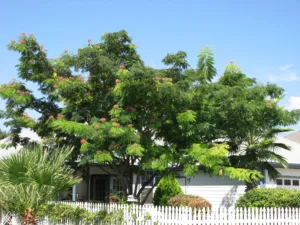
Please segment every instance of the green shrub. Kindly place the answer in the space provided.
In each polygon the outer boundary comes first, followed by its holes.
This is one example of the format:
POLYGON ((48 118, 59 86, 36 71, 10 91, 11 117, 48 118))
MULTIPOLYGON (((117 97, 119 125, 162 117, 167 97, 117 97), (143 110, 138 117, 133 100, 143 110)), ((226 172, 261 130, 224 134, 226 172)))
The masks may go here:
POLYGON ((38 218, 48 217, 49 221, 56 222, 61 221, 72 218, 74 222, 78 223, 80 221, 89 222, 96 221, 100 221, 107 220, 108 214, 106 210, 101 210, 94 213, 90 212, 85 209, 79 207, 75 207, 67 205, 59 204, 45 204, 40 206, 36 216, 38 218))
POLYGON ((300 207, 300 191, 287 189, 256 188, 251 190, 247 192, 237 200, 236 205, 236 207, 273 207, 277 208, 282 207, 300 207))
POLYGON ((163 206, 167 206, 168 204, 168 200, 172 197, 179 194, 183 194, 183 192, 180 186, 178 181, 175 177, 174 175, 169 175, 167 176, 162 178, 160 181, 154 194, 154 205, 159 206, 157 205, 163 206))
POLYGON ((212 206, 210 202, 203 198, 199 196, 189 195, 177 195, 169 199, 168 204, 170 206, 186 206, 197 209, 202 208, 211 208, 212 206))

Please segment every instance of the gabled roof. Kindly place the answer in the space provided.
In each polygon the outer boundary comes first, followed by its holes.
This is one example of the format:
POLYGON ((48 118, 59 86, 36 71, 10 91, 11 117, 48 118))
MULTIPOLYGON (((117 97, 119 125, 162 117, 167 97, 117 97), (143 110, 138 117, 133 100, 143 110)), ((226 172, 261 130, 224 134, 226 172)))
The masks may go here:
POLYGON ((300 130, 297 131, 286 136, 285 137, 285 138, 295 142, 299 144, 300 144, 300 130))
POLYGON ((282 149, 278 150, 276 153, 280 154, 281 156, 285 157, 285 158, 289 164, 299 164, 300 166, 300 143, 296 142, 291 140, 286 137, 277 137, 277 143, 282 143, 290 147, 290 151, 282 149))
MULTIPOLYGON (((11 155, 19 151, 22 147, 23 146, 19 145, 15 148, 13 147, 6 148, 2 146, 6 146, 4 145, 9 144, 9 137, 7 138, 3 138, 5 139, 0 140, 0 159, 11 155)), ((32 141, 39 142, 41 139, 36 133, 29 129, 23 129, 20 134, 20 137, 24 138, 26 137, 30 139, 32 141)))

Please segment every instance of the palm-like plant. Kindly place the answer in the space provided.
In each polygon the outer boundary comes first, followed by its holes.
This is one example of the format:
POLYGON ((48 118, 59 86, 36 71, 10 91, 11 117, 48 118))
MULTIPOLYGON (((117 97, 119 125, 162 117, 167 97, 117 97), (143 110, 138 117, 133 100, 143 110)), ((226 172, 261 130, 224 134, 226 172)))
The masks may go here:
POLYGON ((23 220, 23 224, 35 224, 34 212, 38 210, 39 205, 47 201, 56 199, 58 193, 65 191, 72 186, 80 182, 80 179, 73 176, 73 170, 68 166, 65 163, 68 157, 71 153, 71 149, 57 149, 54 151, 43 151, 41 147, 36 147, 24 149, 13 155, 4 159, 0 160, 0 206, 6 211, 16 213, 20 215, 24 215, 23 220), (32 215, 28 217, 25 212, 31 212, 32 215), (31 218, 30 221, 26 221, 26 217, 31 218))
MULTIPOLYGON (((248 133, 248 136, 244 139, 239 141, 239 144, 235 143, 230 146, 236 146, 235 150, 233 151, 233 155, 230 156, 230 160, 232 164, 236 167, 251 169, 262 171, 267 170, 268 174, 271 179, 276 179, 280 174, 272 164, 274 162, 281 164, 285 169, 288 165, 286 159, 281 155, 279 151, 284 150, 290 150, 290 147, 283 143, 279 143, 276 141, 276 137, 279 133, 290 131, 289 129, 271 129, 264 132, 260 132, 248 133)), ((254 188, 258 185, 254 182, 246 182, 246 191, 254 188)))

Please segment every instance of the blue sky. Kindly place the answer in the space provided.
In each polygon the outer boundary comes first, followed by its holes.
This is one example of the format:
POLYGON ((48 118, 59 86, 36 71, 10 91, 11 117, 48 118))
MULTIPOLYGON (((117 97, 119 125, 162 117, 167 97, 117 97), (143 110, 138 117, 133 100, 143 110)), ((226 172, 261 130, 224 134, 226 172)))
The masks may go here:
MULTIPOLYGON (((78 47, 87 45, 87 39, 91 39, 95 42, 100 40, 101 34, 125 29, 133 39, 134 43, 139 46, 138 50, 146 64, 156 67, 162 67, 161 60, 166 54, 182 50, 187 51, 190 64, 194 67, 197 61, 197 54, 202 46, 209 46, 214 50, 217 70, 219 74, 223 73, 225 67, 232 58, 250 77, 256 77, 259 82, 264 83, 271 81, 286 89, 286 96, 281 104, 291 108, 300 108, 300 94, 299 90, 300 78, 300 64, 299 60, 300 48, 300 31, 299 27, 300 17, 300 1, 296 0, 235 1, 231 0, 224 1, 178 0, 129 0, 125 1, 109 0, 51 0, 47 1, 35 0, 12 0, 0 2, 0 23, 1 27, 0 44, 0 84, 6 83, 17 76, 15 65, 18 61, 18 54, 7 50, 6 46, 9 41, 17 38, 20 32, 33 32, 37 38, 48 50, 49 57, 56 57, 66 49, 75 52, 78 47)), ((0 109, 4 108, 3 100, 0 104, 0 109)), ((300 129, 298 124, 295 129, 300 129)), ((0 128, 4 127, 0 123, 0 128)))

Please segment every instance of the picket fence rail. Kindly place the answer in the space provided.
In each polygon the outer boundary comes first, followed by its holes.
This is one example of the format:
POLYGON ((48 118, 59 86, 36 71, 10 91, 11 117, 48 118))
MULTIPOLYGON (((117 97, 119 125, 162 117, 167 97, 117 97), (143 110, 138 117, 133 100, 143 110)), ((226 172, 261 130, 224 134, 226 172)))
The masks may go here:
MULTIPOLYGON (((272 225, 300 225, 300 208, 213 208, 209 210, 205 209, 194 211, 190 208, 184 207, 173 207, 169 206, 165 207, 156 207, 152 205, 130 205, 116 204, 94 203, 72 202, 55 202, 55 204, 61 204, 83 208, 94 213, 105 209, 108 212, 114 212, 123 211, 123 217, 122 221, 109 222, 101 221, 94 221, 90 223, 84 223, 84 221, 74 222, 73 218, 67 218, 63 221, 57 222, 52 222, 46 218, 40 219, 38 222, 39 225, 60 225, 64 224, 69 225, 82 225, 86 224, 91 225, 118 224, 133 225, 272 225)), ((20 220, 13 215, 2 211, 0 217, 1 225, 17 225, 21 224, 20 220)))

